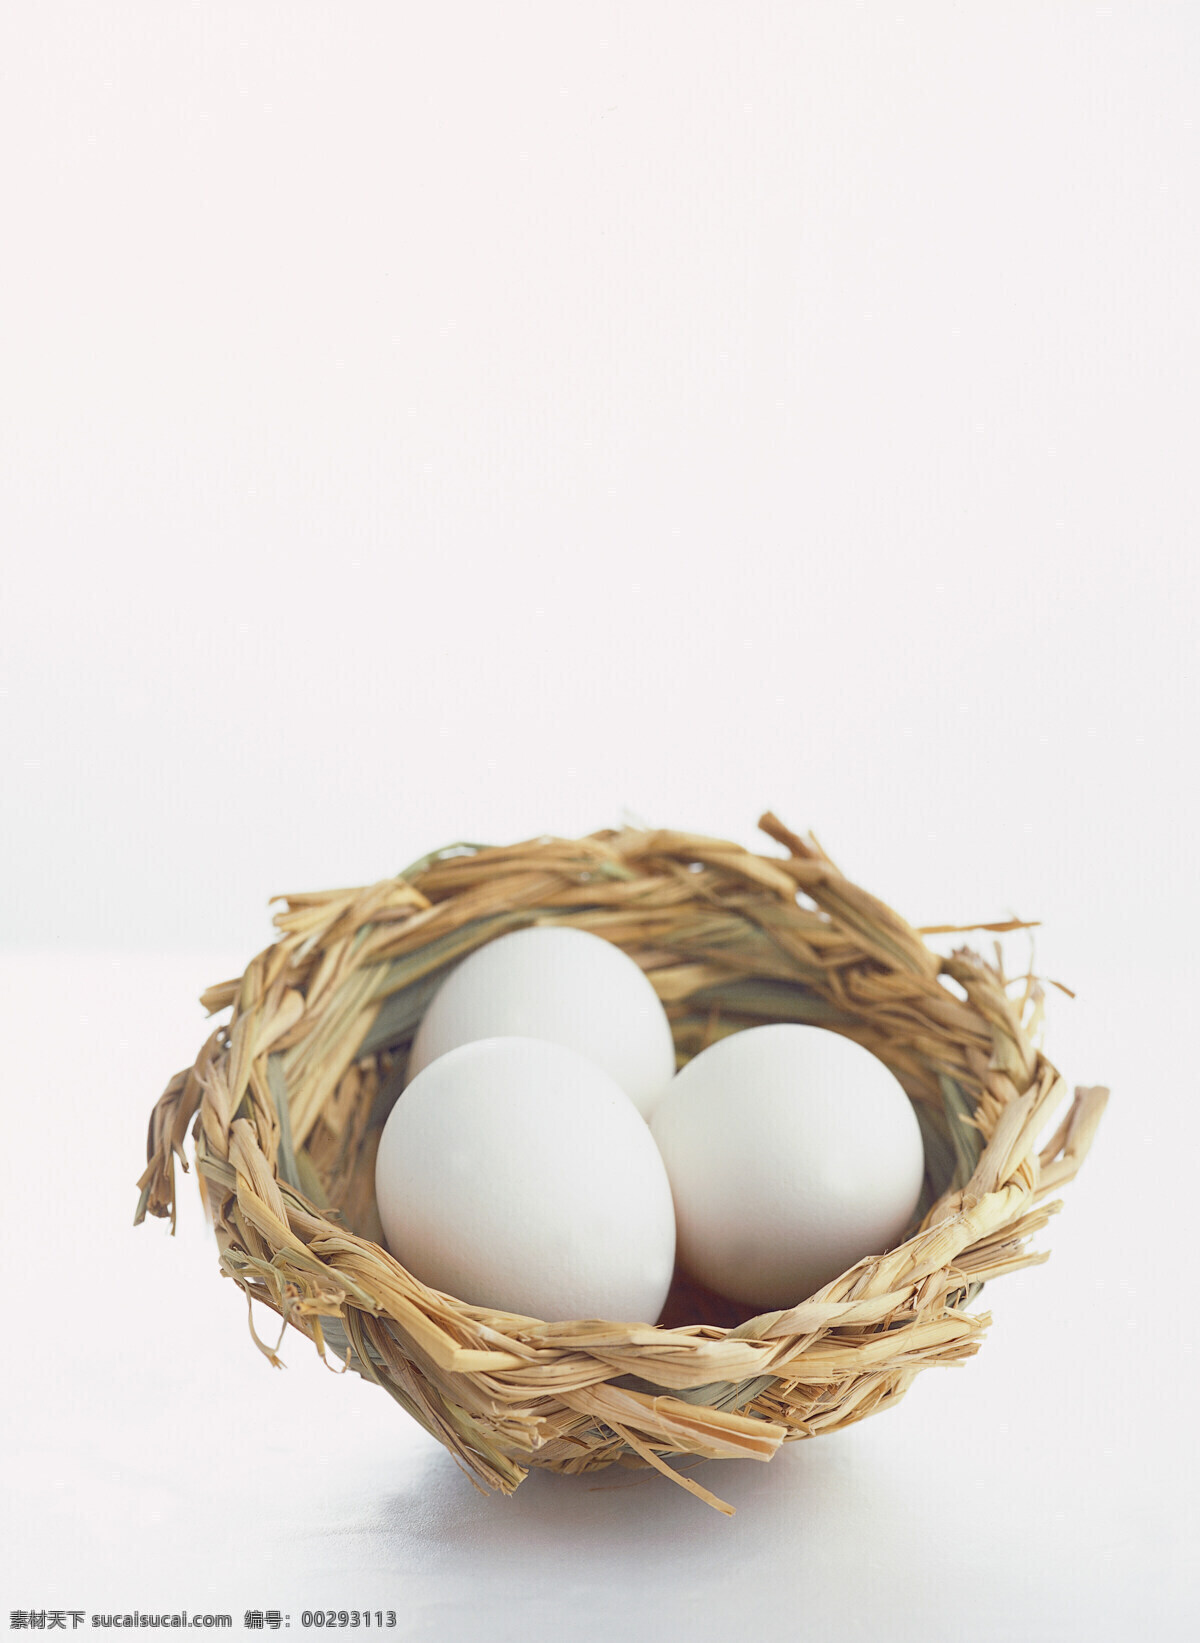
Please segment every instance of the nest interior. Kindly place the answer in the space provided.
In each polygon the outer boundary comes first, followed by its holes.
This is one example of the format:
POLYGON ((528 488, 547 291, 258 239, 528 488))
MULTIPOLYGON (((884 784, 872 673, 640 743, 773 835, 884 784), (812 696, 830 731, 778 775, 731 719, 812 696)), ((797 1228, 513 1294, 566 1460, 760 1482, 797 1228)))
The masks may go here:
POLYGON ((1043 992, 1033 975, 1012 979, 965 946, 943 958, 922 938, 955 930, 1012 931, 1023 921, 916 929, 840 873, 812 835, 801 839, 768 813, 759 824, 787 855, 761 855, 729 842, 668 830, 609 829, 579 840, 541 838, 504 848, 453 845, 368 888, 282 896, 277 939, 236 978, 203 994, 209 1013, 233 1012, 167 1087, 152 1111, 137 1214, 175 1217, 175 1165, 191 1126, 199 1181, 225 1273, 288 1324, 380 1386, 449 1449, 479 1486, 511 1493, 534 1465, 577 1474, 616 1464, 657 1468, 721 1512, 733 1509, 670 1462, 678 1457, 770 1459, 782 1443, 833 1430, 895 1404, 923 1367, 958 1363, 977 1351, 990 1316, 968 1311, 984 1282, 1048 1258, 1026 1246, 1060 1204, 1049 1196, 1076 1172, 1095 1131, 1108 1091, 1080 1087, 1047 1143, 1036 1145, 1067 1093, 1062 1077, 1035 1046, 1043 992), (717 1038, 756 1025, 787 1021, 817 1024, 856 1039, 890 1066, 916 1107, 928 1162, 916 1223, 899 1246, 866 1259, 792 1308, 751 1317, 678 1277, 660 1323, 537 1320, 467 1304, 422 1285, 385 1249, 374 1201, 374 1159, 381 1129, 403 1085, 408 1048, 426 1005, 449 968, 486 940, 532 923, 574 925, 617 943, 644 968, 668 1012, 680 1065, 717 1038))

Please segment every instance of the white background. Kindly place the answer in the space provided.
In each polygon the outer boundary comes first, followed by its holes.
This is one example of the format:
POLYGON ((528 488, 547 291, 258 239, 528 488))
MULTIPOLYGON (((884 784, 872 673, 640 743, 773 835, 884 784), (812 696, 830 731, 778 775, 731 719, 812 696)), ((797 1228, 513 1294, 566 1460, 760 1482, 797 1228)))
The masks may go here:
POLYGON ((0 1011, 3 1015, 6 1441, 0 1627, 14 1608, 232 1610, 326 1606, 395 1608, 403 1638, 708 1637, 1034 1640, 1193 1636, 1200 1625, 1192 1201, 1196 1150, 1197 436, 1200 15, 1188 4, 187 5, 9 6, 0 20, 0 529, 3 545, 0 1011), (1114 1099, 1092 1156, 1046 1236, 1052 1262, 988 1288, 995 1329, 963 1370, 927 1373, 889 1418, 701 1478, 739 1508, 728 1522, 660 1479, 531 1477, 512 1500, 484 1500, 376 1388, 331 1377, 297 1336, 274 1373, 251 1345, 240 1295, 220 1278, 189 1177, 178 1236, 130 1227, 149 1106, 206 1033, 195 996, 270 941, 269 894, 375 880, 454 838, 499 842, 640 820, 753 842, 767 805, 915 923, 1039 917, 1034 964, 1078 993, 1050 993, 1046 1051, 1072 1083, 1109 1082, 1114 1099))

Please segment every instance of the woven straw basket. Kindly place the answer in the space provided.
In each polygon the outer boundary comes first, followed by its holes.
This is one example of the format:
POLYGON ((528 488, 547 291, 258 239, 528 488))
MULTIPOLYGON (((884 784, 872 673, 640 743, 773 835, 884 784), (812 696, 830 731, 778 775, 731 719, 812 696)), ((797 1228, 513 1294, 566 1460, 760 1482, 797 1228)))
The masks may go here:
POLYGON ((654 1467, 724 1513, 733 1509, 669 1463, 674 1457, 770 1459, 781 1443, 833 1430, 895 1404, 923 1367, 957 1363, 977 1351, 990 1317, 967 1310, 984 1282, 1047 1258, 1025 1244, 1061 1204, 1047 1198, 1076 1172, 1096 1129, 1108 1091, 1081 1087, 1047 1144, 1034 1147, 1066 1093, 1062 1077, 1034 1046, 1043 993, 1032 975, 1013 981, 965 947, 943 959, 921 937, 950 930, 1023 928, 1021 921, 917 929, 841 875, 811 835, 802 840, 768 814, 759 825, 788 855, 759 855, 727 842, 670 831, 608 830, 577 841, 543 838, 505 848, 455 845, 370 888, 287 896, 275 919, 281 937, 236 978, 202 996, 209 1011, 233 1010, 153 1107, 137 1217, 175 1215, 174 1163, 194 1118, 195 1161, 225 1274, 316 1344, 380 1386, 453 1453, 478 1484, 511 1493, 534 1465, 577 1474, 617 1464, 654 1467), (408 1046, 426 1005, 450 967, 483 942, 528 924, 571 924, 617 943, 646 970, 670 1017, 680 1064, 718 1037, 766 1022, 811 1022, 851 1036, 888 1063, 914 1103, 928 1159, 924 1192, 908 1240, 859 1264, 789 1309, 751 1317, 678 1278, 660 1323, 540 1320, 469 1305, 423 1286, 384 1247, 372 1189, 378 1136, 403 1083, 408 1046))

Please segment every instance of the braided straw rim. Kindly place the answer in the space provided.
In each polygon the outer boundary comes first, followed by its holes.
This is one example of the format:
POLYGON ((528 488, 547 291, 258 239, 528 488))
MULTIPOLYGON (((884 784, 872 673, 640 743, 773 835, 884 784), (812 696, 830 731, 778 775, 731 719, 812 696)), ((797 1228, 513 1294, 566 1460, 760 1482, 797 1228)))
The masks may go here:
POLYGON ((541 838, 503 848, 456 844, 369 888, 291 895, 274 918, 281 937, 235 978, 202 995, 209 1013, 234 1008, 153 1107, 137 1215, 175 1216, 175 1165, 192 1119, 198 1177, 225 1274, 284 1320, 276 1348, 251 1335, 273 1365, 288 1324, 385 1389, 456 1457, 479 1487, 511 1493, 534 1465, 577 1474, 612 1465, 652 1466, 727 1515, 734 1509, 668 1463, 668 1457, 771 1459, 781 1443, 837 1429, 896 1403, 923 1367, 958 1363, 976 1352, 991 1317, 965 1311, 984 1282, 1048 1258, 1025 1244, 1062 1205, 1046 1198, 1078 1171, 1109 1093, 1084 1086, 1041 1151, 1034 1144, 1067 1092, 1062 1077, 1034 1045, 1044 994, 1035 976, 1012 978, 965 947, 943 958, 921 938, 950 931, 1026 929, 1025 920, 917 929, 839 872, 811 834, 803 840, 768 813, 759 826, 789 853, 782 859, 695 834, 626 828, 572 840, 541 838), (447 969, 488 939, 528 924, 571 924, 616 942, 645 969, 670 1017, 680 1064, 720 1035, 772 1021, 811 1021, 848 1035, 885 1060, 915 1103, 929 1165, 919 1223, 897 1248, 864 1260, 793 1307, 737 1323, 549 1322, 470 1305, 422 1285, 384 1247, 373 1199, 374 1156, 383 1122, 401 1088, 411 1034, 447 969))

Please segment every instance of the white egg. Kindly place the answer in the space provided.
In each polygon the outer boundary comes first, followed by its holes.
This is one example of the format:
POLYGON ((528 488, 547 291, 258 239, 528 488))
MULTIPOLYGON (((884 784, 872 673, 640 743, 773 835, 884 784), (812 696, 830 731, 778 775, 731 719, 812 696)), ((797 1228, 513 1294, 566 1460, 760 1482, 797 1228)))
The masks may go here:
POLYGON ((923 1187, 924 1149, 915 1112, 902 1086, 884 1063, 858 1044, 827 1029, 786 1023, 745 1030, 714 1043, 682 1069, 655 1111, 650 1125, 667 1167, 676 1207, 679 1262, 710 1289, 768 1311, 792 1307, 864 1257, 884 1252, 904 1235, 923 1187))
POLYGON ((674 1075, 675 1061, 670 1025, 653 987, 637 964, 614 944, 583 930, 547 925, 512 932, 478 948, 451 972, 431 1001, 415 1037, 409 1060, 410 1078, 451 1049, 482 1038, 517 1036, 548 1040, 576 1050, 610 1073, 646 1118, 674 1075))
POLYGON ((403 1266, 421 1281, 462 1301, 550 1321, 597 1318, 625 1322, 654 1322, 663 1308, 674 1268, 675 1224, 667 1173, 645 1121, 611 1077, 575 1051, 554 1043, 514 1037, 485 1039, 455 1048, 426 1067, 405 1089, 385 1123, 376 1161, 376 1201, 388 1246, 403 1266))

